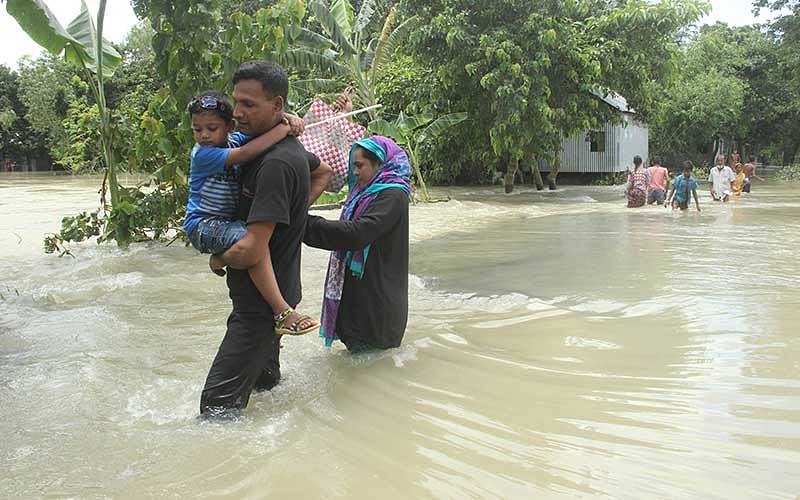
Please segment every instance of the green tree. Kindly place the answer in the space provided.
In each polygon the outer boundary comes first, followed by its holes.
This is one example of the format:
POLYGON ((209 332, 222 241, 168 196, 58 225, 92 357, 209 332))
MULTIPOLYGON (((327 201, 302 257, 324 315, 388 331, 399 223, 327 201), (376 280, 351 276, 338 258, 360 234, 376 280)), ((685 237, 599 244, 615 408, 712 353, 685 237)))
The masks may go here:
POLYGON ((797 142, 800 99, 794 87, 790 84, 781 47, 781 39, 774 31, 755 26, 731 27, 721 23, 711 26, 705 26, 688 39, 685 49, 676 59, 676 64, 681 70, 678 78, 661 88, 662 93, 651 119, 651 138, 653 152, 662 156, 673 156, 672 162, 688 157, 699 163, 712 162, 716 143, 721 139, 739 149, 744 154, 756 152, 763 154, 786 151, 789 158, 797 142))
POLYGON ((404 10, 418 15, 421 21, 410 37, 414 54, 433 67, 441 84, 433 100, 433 106, 468 110, 475 126, 460 132, 437 160, 463 165, 478 163, 506 170, 506 189, 510 191, 519 161, 540 158, 556 160, 563 137, 609 119, 610 112, 597 96, 613 92, 624 94, 636 108, 648 104, 645 82, 668 69, 679 32, 702 15, 706 3, 689 0, 663 1, 658 3, 573 0, 567 2, 507 0, 477 4, 464 0, 404 0, 404 10))
POLYGON ((716 144, 720 138, 730 142, 747 133, 742 114, 748 84, 738 74, 745 60, 744 48, 730 40, 731 30, 724 24, 714 26, 705 26, 691 38, 684 52, 676 55, 676 66, 681 67, 680 75, 668 86, 664 86, 661 100, 650 120, 652 149, 654 154, 673 158, 672 163, 683 157, 693 158, 697 163, 712 163, 716 144))
POLYGON ((0 64, 0 108, 4 108, 6 115, 5 126, 0 127, 0 145, 1 155, 28 160, 32 158, 38 158, 43 159, 48 157, 47 141, 45 136, 33 128, 26 118, 27 110, 20 96, 20 78, 18 73, 0 64))
POLYGON ((98 242, 114 239, 122 247, 130 242, 162 238, 174 229, 179 234, 187 197, 188 154, 193 142, 185 106, 191 95, 205 89, 230 90, 232 74, 241 62, 285 52, 291 40, 298 35, 305 10, 301 0, 283 0, 268 8, 259 10, 252 16, 238 12, 227 13, 224 31, 216 28, 222 17, 219 0, 165 2, 154 0, 142 0, 133 2, 137 14, 148 19, 153 30, 134 31, 126 57, 148 63, 152 55, 157 78, 165 82, 149 99, 145 110, 138 117, 135 113, 141 108, 143 92, 153 89, 154 82, 135 70, 121 76, 116 85, 109 85, 109 99, 115 90, 124 95, 113 115, 115 136, 121 139, 115 151, 127 156, 129 166, 151 172, 151 177, 138 186, 120 189, 123 199, 114 203, 110 214, 86 213, 64 219, 60 233, 48 236, 45 251, 66 253, 65 243, 99 236, 98 242), (152 40, 152 53, 144 47, 148 40, 152 40))
POLYGON ((778 16, 769 26, 770 33, 778 42, 777 61, 769 68, 779 86, 778 92, 779 104, 773 107, 773 122, 761 132, 770 132, 774 135, 770 149, 777 156, 776 160, 786 165, 798 160, 797 156, 800 151, 800 0, 756 0, 756 10, 767 8, 773 11, 778 16))
POLYGON ((25 117, 33 129, 46 137, 48 149, 59 147, 64 144, 67 138, 62 122, 66 118, 69 102, 75 99, 75 90, 73 86, 73 77, 78 74, 77 68, 72 67, 60 58, 47 54, 35 59, 23 58, 19 68, 19 98, 26 108, 25 117))

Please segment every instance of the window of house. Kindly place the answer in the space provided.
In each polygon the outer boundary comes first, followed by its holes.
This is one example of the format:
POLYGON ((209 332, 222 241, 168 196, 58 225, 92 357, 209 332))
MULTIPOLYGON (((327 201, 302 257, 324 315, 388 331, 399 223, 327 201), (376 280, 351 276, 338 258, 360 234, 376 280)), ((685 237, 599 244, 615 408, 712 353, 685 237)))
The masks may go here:
POLYGON ((598 152, 600 153, 605 152, 606 148, 605 143, 606 137, 606 133, 602 131, 590 131, 589 135, 590 145, 590 152, 598 152))

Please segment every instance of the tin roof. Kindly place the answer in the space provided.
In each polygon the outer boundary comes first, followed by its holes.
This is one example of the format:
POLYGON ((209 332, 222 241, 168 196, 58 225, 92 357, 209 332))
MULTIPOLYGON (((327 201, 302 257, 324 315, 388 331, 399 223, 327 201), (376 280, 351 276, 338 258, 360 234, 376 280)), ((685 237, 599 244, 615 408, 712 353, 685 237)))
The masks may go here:
POLYGON ((634 114, 637 112, 629 107, 626 99, 622 96, 614 92, 605 93, 598 89, 591 89, 590 92, 605 103, 621 112, 626 113, 634 114))

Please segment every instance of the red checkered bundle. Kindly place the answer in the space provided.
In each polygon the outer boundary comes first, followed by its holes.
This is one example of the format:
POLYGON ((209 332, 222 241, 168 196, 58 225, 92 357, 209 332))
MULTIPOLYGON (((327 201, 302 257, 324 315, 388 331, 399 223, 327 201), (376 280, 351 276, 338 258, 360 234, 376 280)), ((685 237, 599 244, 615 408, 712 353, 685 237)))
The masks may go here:
POLYGON ((332 117, 340 113, 331 106, 318 99, 311 104, 304 118, 306 130, 298 139, 308 151, 313 153, 333 168, 333 176, 326 189, 330 192, 337 192, 346 184, 349 165, 349 153, 353 142, 363 138, 366 131, 365 127, 359 125, 344 118, 338 119, 312 128, 308 128, 311 124, 319 122, 332 117))

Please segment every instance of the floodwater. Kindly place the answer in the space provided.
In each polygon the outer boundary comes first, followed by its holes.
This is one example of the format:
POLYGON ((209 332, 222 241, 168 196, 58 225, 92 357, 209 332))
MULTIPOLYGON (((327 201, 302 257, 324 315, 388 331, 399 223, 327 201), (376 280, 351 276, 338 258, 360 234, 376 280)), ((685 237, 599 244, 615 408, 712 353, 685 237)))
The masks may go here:
MULTIPOLYGON (((97 178, 0 175, 0 495, 4 498, 72 497, 76 498, 509 499, 546 498, 795 499, 800 495, 800 202, 797 186, 755 184, 754 194, 726 205, 712 204, 703 186, 700 212, 681 213, 655 207, 627 210, 619 187, 571 187, 539 194, 526 187, 507 197, 497 188, 452 189, 453 201, 411 208, 410 317, 403 347, 385 352, 352 357, 339 345, 327 351, 316 336, 283 339, 283 381, 271 392, 254 395, 243 417, 230 423, 199 422, 196 418, 200 389, 223 332, 229 307, 224 282, 206 269, 206 258, 180 245, 137 245, 128 250, 90 243, 77 246, 72 259, 42 254, 42 235, 57 229, 62 215, 97 206, 97 178)), ((304 249, 304 310, 318 314, 326 259, 323 251, 304 249)))

